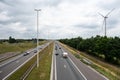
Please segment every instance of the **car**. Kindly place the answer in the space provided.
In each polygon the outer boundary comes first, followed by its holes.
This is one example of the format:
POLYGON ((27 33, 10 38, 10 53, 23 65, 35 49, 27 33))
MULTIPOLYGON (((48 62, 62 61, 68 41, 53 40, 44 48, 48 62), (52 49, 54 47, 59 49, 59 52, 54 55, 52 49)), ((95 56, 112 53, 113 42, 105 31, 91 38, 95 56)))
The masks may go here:
POLYGON ((55 50, 57 50, 57 46, 56 45, 55 50))
POLYGON ((57 53, 55 53, 55 55, 60 55, 57 53))
POLYGON ((37 50, 34 50, 34 53, 37 53, 37 50))
POLYGON ((67 52, 63 52, 62 55, 65 59, 66 58, 68 57, 68 53, 67 52))
POLYGON ((58 48, 61 49, 61 47, 58 48))
POLYGON ((42 47, 38 48, 41 49, 42 49, 42 47))
POLYGON ((25 56, 26 56, 30 54, 30 52, 26 52, 22 55, 25 56))

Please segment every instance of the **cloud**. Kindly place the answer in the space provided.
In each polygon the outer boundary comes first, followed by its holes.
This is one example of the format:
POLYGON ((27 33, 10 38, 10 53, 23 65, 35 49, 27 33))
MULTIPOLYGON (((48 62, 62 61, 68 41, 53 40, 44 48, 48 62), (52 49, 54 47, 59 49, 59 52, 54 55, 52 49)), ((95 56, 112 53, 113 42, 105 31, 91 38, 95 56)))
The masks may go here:
POLYGON ((9 17, 7 14, 7 12, 3 12, 1 13, 0 14, 0 21, 6 21, 11 19, 13 17, 9 17))
POLYGON ((108 36, 120 36, 118 31, 120 31, 119 25, 120 19, 117 17, 119 17, 120 9, 119 0, 111 0, 107 1, 103 0, 15 0, 17 1, 11 0, 1 0, 0 3, 1 8, 0 9, 0 34, 5 34, 4 35, 0 35, 0 38, 8 38, 9 36, 13 36, 16 38, 31 38, 36 37, 36 12, 33 10, 37 8, 43 9, 42 10, 39 14, 39 37, 42 38, 50 38, 54 39, 59 38, 68 38, 80 36, 85 38, 93 36, 100 34, 100 35, 104 33, 104 30, 102 29, 103 17, 102 17, 97 13, 99 12, 103 14, 104 15, 106 15, 111 9, 116 8, 108 17, 107 22, 107 28, 108 36), (114 30, 114 33, 110 33, 113 32, 114 30))

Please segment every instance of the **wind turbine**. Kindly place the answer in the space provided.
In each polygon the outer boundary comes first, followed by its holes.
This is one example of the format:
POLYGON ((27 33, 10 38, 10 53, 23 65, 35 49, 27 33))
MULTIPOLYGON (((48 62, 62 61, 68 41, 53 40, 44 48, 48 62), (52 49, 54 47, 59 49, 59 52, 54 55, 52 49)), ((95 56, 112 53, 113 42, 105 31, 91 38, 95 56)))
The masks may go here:
POLYGON ((109 12, 105 15, 105 16, 100 13, 97 14, 101 15, 104 19, 103 22, 103 26, 105 23, 105 30, 104 28, 105 32, 105 37, 106 35, 106 21, 108 17, 109 14, 110 16, 110 13, 116 8, 114 8, 109 12))

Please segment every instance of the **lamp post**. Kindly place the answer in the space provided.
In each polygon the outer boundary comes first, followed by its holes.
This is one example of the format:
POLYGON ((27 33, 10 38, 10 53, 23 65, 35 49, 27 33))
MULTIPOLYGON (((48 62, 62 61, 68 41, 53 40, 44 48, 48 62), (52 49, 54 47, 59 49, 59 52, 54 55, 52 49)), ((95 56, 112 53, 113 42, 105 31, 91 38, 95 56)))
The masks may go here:
POLYGON ((41 11, 41 9, 35 9, 35 10, 37 13, 37 67, 39 67, 39 56, 38 45, 39 45, 38 38, 39 26, 39 11, 41 11))

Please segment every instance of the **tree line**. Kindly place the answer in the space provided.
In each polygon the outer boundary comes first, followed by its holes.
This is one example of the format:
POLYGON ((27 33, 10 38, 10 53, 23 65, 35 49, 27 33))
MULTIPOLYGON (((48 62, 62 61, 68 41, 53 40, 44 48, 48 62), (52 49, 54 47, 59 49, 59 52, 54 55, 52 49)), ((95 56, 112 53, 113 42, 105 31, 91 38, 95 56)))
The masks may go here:
MULTIPOLYGON (((11 36, 10 35, 9 39, 0 39, 0 44, 5 43, 3 42, 13 43, 17 43, 26 42, 27 41, 28 42, 33 41, 35 44, 37 41, 38 40, 36 38, 28 39, 16 39, 11 36)), ((44 41, 46 39, 38 39, 40 41, 44 41)))
POLYGON ((118 37, 105 37, 107 36, 103 37, 98 35, 96 37, 92 37, 90 38, 84 39, 80 37, 68 39, 63 39, 59 40, 59 41, 68 45, 72 47, 81 51, 87 52, 86 53, 100 58, 110 63, 120 65, 120 38, 118 37))

